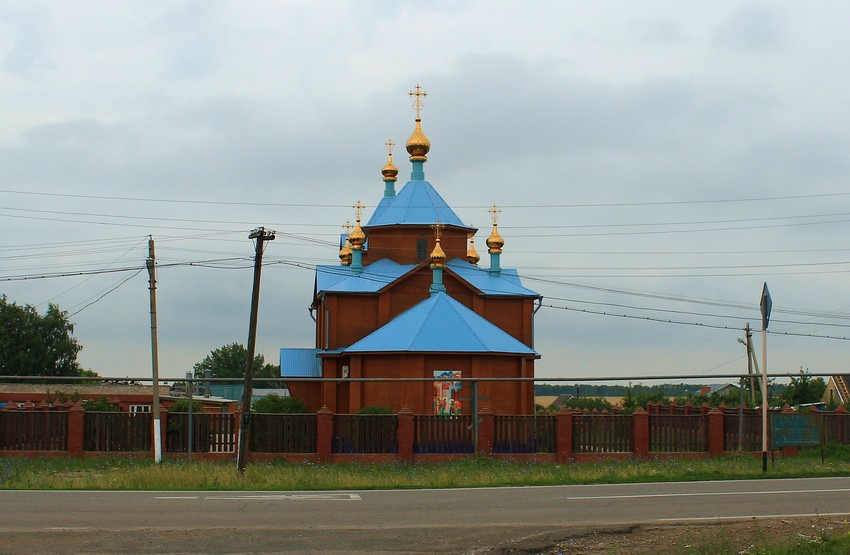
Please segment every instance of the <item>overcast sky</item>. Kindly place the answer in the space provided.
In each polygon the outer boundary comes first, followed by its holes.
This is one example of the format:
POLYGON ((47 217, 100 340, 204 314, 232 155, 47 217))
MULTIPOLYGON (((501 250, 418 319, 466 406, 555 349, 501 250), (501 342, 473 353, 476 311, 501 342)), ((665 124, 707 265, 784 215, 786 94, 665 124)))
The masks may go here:
MULTIPOLYGON (((774 301, 768 359, 771 371, 847 372, 850 326, 850 139, 849 4, 845 2, 687 2, 481 1, 235 2, 213 1, 125 2, 0 0, 0 294, 43 311, 53 302, 72 316, 84 366, 106 376, 150 376, 150 326, 146 259, 148 234, 155 239, 159 264, 158 305, 161 376, 181 376, 213 349, 230 342, 247 343, 253 251, 249 230, 262 225, 278 233, 265 252, 257 350, 276 363, 279 347, 313 347, 314 325, 308 313, 316 264, 338 263, 336 239, 356 200, 363 199, 366 220, 384 192, 380 173, 388 137, 402 146, 413 129, 414 114, 407 92, 419 82, 428 93, 421 124, 433 144, 424 172, 464 222, 481 228, 476 243, 486 268, 487 205, 501 206, 502 267, 518 267, 526 285, 545 296, 535 320, 539 378, 704 374, 746 371, 745 350, 736 340, 747 321, 760 331, 759 296, 766 281, 774 301)), ((409 176, 410 164, 401 146, 395 155, 401 186, 409 176)))

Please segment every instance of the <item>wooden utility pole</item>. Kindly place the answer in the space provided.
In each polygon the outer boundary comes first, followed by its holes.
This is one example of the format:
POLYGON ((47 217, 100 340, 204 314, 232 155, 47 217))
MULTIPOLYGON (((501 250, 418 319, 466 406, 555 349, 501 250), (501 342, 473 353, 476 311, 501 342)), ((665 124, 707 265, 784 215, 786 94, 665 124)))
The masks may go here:
POLYGON ((263 249, 264 242, 274 240, 275 236, 275 231, 267 231, 262 227, 256 229, 249 235, 249 239, 256 239, 256 243, 254 267, 254 276, 250 317, 246 367, 244 377, 244 386, 242 400, 242 417, 240 422, 238 455, 237 460, 237 468, 240 473, 244 473, 247 458, 250 426, 253 368, 256 343, 256 334, 263 249))
POLYGON ((160 418, 159 389, 158 354, 157 320, 156 295, 155 248, 154 241, 149 235, 149 256, 146 262, 149 275, 150 305, 151 333, 152 371, 152 412, 155 462, 160 463, 162 459, 162 448, 160 418))
MULTIPOLYGON (((745 333, 748 358, 748 366, 749 382, 751 397, 751 406, 755 407, 755 377, 753 374, 753 367, 755 360, 752 343, 752 333, 749 322, 745 325, 745 333)), ((756 373, 758 373, 758 369, 756 365, 756 373)))

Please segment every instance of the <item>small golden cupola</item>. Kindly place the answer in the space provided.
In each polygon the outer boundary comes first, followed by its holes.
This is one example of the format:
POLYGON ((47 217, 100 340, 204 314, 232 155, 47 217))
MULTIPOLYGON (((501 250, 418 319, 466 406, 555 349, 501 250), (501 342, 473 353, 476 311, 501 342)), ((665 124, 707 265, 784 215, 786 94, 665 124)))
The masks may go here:
POLYGON ((430 268, 444 268, 447 256, 441 247, 441 234, 444 226, 438 219, 432 227, 435 233, 435 246, 430 255, 430 268))
POLYGON ((441 246, 441 234, 444 226, 438 219, 436 222, 431 226, 434 231, 435 239, 435 246, 430 255, 430 267, 432 270, 432 282, 429 291, 432 296, 438 293, 447 291, 443 281, 443 270, 447 257, 441 246))
POLYGON ((387 164, 382 169, 383 180, 386 182, 396 182, 397 180, 398 168, 394 165, 392 155, 393 157, 393 148, 395 145, 391 138, 386 142, 388 159, 387 164))
POLYGON ((489 254, 501 254, 504 245, 504 241, 500 234, 499 234, 497 225, 498 215, 501 211, 495 204, 487 211, 492 215, 493 223, 493 227, 490 235, 486 241, 489 254))
POLYGON ((490 256, 490 267, 489 272, 493 275, 499 275, 501 270, 500 265, 500 256, 504 245, 504 241, 498 231, 497 222, 500 211, 495 204, 487 211, 492 215, 493 223, 493 227, 491 233, 486 242, 490 256))
POLYGON ((467 254, 466 256, 467 260, 470 264, 477 265, 480 260, 480 256, 477 252, 475 248, 474 241, 474 234, 469 234, 469 244, 467 254))
POLYGON ((388 159, 387 163, 381 170, 385 185, 384 198, 392 198, 396 197, 395 184, 397 180, 398 168, 394 165, 392 157, 395 144, 390 138, 386 143, 388 159))
POLYGON ((349 266, 352 262, 352 247, 348 235, 352 232, 353 227, 348 220, 342 227, 345 232, 346 236, 344 243, 339 252, 339 257, 343 266, 349 266))
POLYGON ((361 272, 363 268, 362 261, 362 251, 366 238, 365 234, 360 226, 362 211, 365 206, 359 199, 353 207, 356 214, 356 221, 354 229, 348 236, 348 241, 350 242, 352 250, 352 260, 351 269, 356 273, 361 272))
POLYGON ((414 97, 414 102, 413 106, 416 112, 415 128, 414 131, 407 141, 406 145, 406 149, 410 156, 410 162, 423 162, 427 161, 427 155, 431 146, 430 141, 421 129, 421 110, 423 106, 422 99, 428 95, 418 83, 414 90, 409 92, 409 96, 414 97))

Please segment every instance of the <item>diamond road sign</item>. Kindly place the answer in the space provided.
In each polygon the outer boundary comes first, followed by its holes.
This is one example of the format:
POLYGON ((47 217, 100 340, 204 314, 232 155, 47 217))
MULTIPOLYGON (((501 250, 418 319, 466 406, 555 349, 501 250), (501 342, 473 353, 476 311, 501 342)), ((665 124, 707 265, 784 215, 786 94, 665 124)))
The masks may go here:
POLYGON ((772 300, 766 283, 765 281, 761 297, 760 306, 762 318, 762 329, 767 330, 769 322, 770 314, 772 306, 772 300))

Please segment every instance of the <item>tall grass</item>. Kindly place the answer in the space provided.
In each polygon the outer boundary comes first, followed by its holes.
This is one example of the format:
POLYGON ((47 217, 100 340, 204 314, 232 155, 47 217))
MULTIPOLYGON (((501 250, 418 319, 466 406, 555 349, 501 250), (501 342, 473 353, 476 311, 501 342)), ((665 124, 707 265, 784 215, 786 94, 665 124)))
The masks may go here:
POLYGON ((189 462, 182 460, 166 460, 158 466, 148 459, 114 457, 85 459, 67 458, 0 458, 0 489, 86 489, 141 490, 324 490, 469 487, 607 483, 793 477, 840 476, 850 474, 850 447, 831 448, 822 464, 817 451, 793 457, 775 459, 767 473, 762 473, 760 459, 750 456, 735 456, 698 460, 676 459, 611 461, 566 464, 514 462, 488 458, 466 459, 447 463, 408 465, 398 463, 366 465, 354 464, 319 465, 279 462, 250 464, 243 476, 237 473, 235 463, 189 462))

